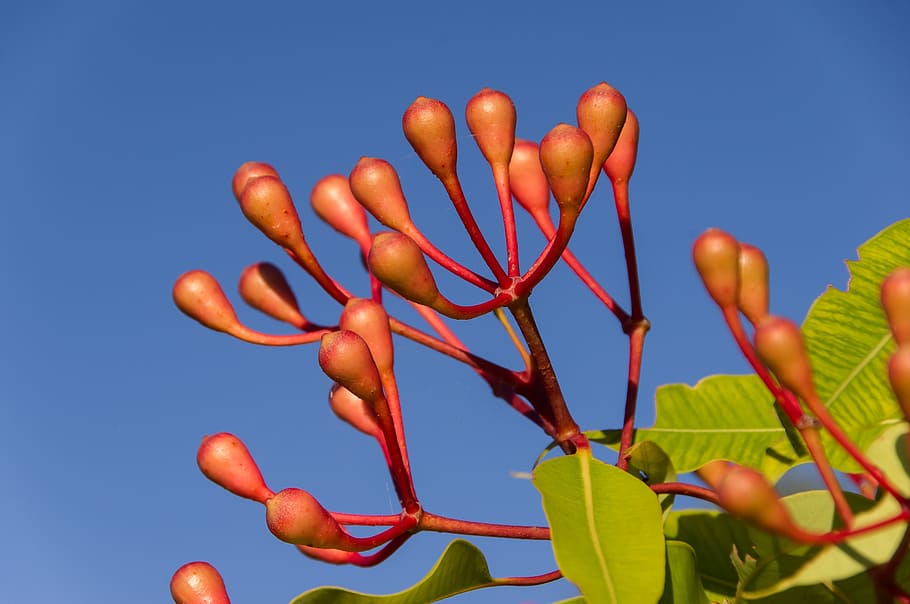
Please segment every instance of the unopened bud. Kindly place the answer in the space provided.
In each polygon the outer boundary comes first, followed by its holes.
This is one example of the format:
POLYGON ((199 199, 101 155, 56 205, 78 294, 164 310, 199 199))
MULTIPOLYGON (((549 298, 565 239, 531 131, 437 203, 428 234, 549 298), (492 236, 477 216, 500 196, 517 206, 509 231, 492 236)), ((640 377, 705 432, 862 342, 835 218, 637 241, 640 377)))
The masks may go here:
POLYGON ((183 274, 175 283, 172 291, 173 299, 180 310, 210 329, 227 333, 231 333, 240 323, 232 306, 215 278, 207 272, 200 270, 194 270, 183 274))
POLYGON ((186 563, 175 571, 170 582, 170 591, 175 604, 231 604, 222 577, 211 564, 201 561, 186 563))
POLYGON ((380 437, 381 433, 375 413, 370 405, 347 389, 339 384, 335 384, 330 391, 329 398, 330 407, 337 417, 368 436, 380 437))
POLYGON ((312 208, 319 217, 338 232, 352 239, 362 246, 369 245, 370 236, 367 218, 363 208, 353 195, 347 178, 339 174, 331 174, 318 181, 311 192, 310 199, 312 208))
POLYGON ((893 336, 898 345, 910 344, 910 267, 901 267, 894 270, 883 282, 881 288, 881 302, 886 314, 893 336))
POLYGON ((721 506, 732 515, 747 521, 767 531, 788 536, 794 533, 795 526, 789 513, 774 489, 764 476, 755 470, 744 466, 731 465, 715 489, 721 506))
POLYGON ((270 176, 280 178, 277 172, 270 164, 259 162, 246 162, 239 167, 232 180, 232 190, 235 198, 239 203, 246 185, 253 179, 263 176, 270 176))
POLYGON ((598 171, 605 162, 616 144, 624 125, 627 115, 626 100, 620 92, 606 83, 602 82, 583 93, 578 102, 576 112, 578 126, 588 134, 593 146, 593 162, 598 171))
POLYGON ((321 339, 318 360, 320 366, 326 375, 349 390, 358 397, 371 402, 382 396, 382 388, 379 373, 366 342, 353 331, 341 330, 325 334, 321 339))
POLYGON ((356 164, 349 177, 351 191, 359 203, 382 224, 396 230, 402 230, 412 223, 407 204, 401 187, 399 178, 393 167, 385 160, 374 158, 362 157, 356 164))
POLYGON ((275 319, 298 327, 308 323, 300 311, 296 297, 282 272, 274 265, 266 262, 262 262, 251 265, 244 270, 239 281, 239 291, 243 299, 252 307, 275 319))
POLYGON ((267 486, 258 467, 244 443, 233 434, 224 432, 204 437, 197 452, 197 464, 205 476, 220 486, 237 495, 257 502, 263 503, 274 494, 267 486))
POLYGON ((910 420, 910 345, 901 345, 891 357, 888 365, 889 379, 893 390, 904 415, 905 419, 910 420))
POLYGON ((372 300, 360 298, 352 298, 347 302, 339 320, 339 327, 344 330, 349 330, 358 334, 367 342, 372 356, 380 372, 384 373, 392 371, 394 359, 392 339, 388 315, 382 305, 372 300))
POLYGON ((260 176, 249 181, 244 189, 240 199, 241 209, 247 219, 270 239, 284 248, 293 249, 303 243, 302 226, 292 198, 287 188, 276 176, 260 176))
POLYGON ((639 122, 633 111, 627 110, 626 119, 619 137, 613 149, 603 166, 605 172, 612 183, 628 182, 634 170, 636 161, 639 138, 639 122))
POLYGON ((457 145, 454 118, 450 110, 445 104, 438 100, 420 96, 408 107, 403 116, 402 123, 405 136, 425 165, 441 180, 451 178, 455 173, 457 161, 457 145))
POLYGON ((410 237, 400 233, 384 232, 375 236, 368 258, 368 264, 373 275, 385 285, 405 298, 414 302, 428 306, 438 299, 439 291, 434 278, 420 248, 410 237))
POLYGON ((707 291, 714 301, 722 308, 736 307, 739 287, 739 245, 735 238, 721 230, 712 228, 706 231, 695 240, 692 250, 694 263, 707 291))
POLYGON ((550 191, 546 175, 542 169, 537 143, 517 138, 509 167, 510 186, 512 194, 521 206, 535 219, 539 216, 549 218, 550 191))
POLYGON ((344 549, 342 546, 350 541, 349 537, 327 510, 308 492, 295 488, 288 488, 279 492, 266 502, 266 520, 269 530, 280 540, 288 543, 323 548, 344 549))
POLYGON ((813 400, 815 396, 811 366, 802 335, 798 326, 787 318, 770 315, 755 325, 754 344, 757 355, 776 377, 782 386, 793 392, 806 401, 813 400))
POLYGON ((745 243, 739 243, 739 275, 738 308, 754 326, 768 315, 769 311, 768 263, 762 251, 756 247, 745 243))
POLYGON ((585 197, 593 158, 593 148, 590 138, 582 129, 566 124, 558 124, 541 140, 539 152, 541 165, 561 212, 572 215, 577 214, 585 197))
POLYGON ((513 152, 517 116, 513 101, 504 93, 485 87, 470 99, 466 107, 466 121, 476 143, 489 164, 507 166, 513 152))

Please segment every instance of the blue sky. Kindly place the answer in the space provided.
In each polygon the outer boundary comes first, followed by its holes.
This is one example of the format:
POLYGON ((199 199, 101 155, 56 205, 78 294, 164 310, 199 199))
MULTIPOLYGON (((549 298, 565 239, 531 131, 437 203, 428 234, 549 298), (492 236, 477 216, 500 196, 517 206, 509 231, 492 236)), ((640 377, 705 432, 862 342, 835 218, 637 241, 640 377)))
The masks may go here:
MULTIPOLYGON (((22 2, 0 8, 0 166, 4 215, 0 223, 0 498, 0 601, 163 602, 172 570, 189 559, 209 559, 223 571, 235 603, 284 602, 305 589, 330 582, 377 593, 398 590, 420 577, 448 542, 445 536, 420 535, 377 570, 335 568, 307 561, 269 535, 257 505, 232 497, 202 478, 194 463, 200 436, 227 429, 247 441, 272 487, 303 486, 334 510, 390 513, 393 493, 373 445, 332 418, 325 401, 328 381, 316 367, 316 348, 263 349, 200 328, 172 307, 170 286, 182 271, 202 267, 216 275, 232 295, 241 269, 265 259, 286 268, 308 317, 334 323, 338 310, 241 216, 230 194, 231 173, 245 160, 275 164, 299 202, 309 241, 334 276, 365 293, 365 283, 352 246, 318 222, 306 206, 309 189, 325 173, 347 173, 362 154, 386 158, 398 167, 416 221, 439 246, 474 263, 440 188, 410 150, 400 131, 401 112, 418 94, 442 99, 458 118, 465 189, 495 245, 500 243, 492 184, 461 120, 465 101, 485 85, 506 91, 518 106, 518 136, 539 139, 557 122, 571 121, 579 94, 604 79, 622 91, 642 122, 641 149, 631 190, 646 313, 655 325, 647 343, 642 392, 643 423, 653 421, 653 388, 665 382, 693 382, 711 373, 745 370, 689 262, 689 245, 701 230, 715 225, 765 249, 772 265, 772 310, 799 319, 825 285, 845 286, 844 264, 859 244, 908 212, 910 9, 900 2, 817 2, 744 5, 721 3, 527 3, 371 4, 104 2, 22 2)), ((527 469, 547 440, 496 400, 470 371, 405 343, 398 348, 399 375, 417 489, 427 507, 438 513, 497 522, 540 523, 539 498, 530 483, 509 475, 527 469)), ((625 343, 619 329, 561 267, 531 298, 573 411, 585 428, 616 426, 621 418, 625 343)), ((618 298, 626 300, 620 247, 609 196, 602 188, 586 209, 571 247, 618 298)), ((537 574, 554 567, 545 546, 479 540, 495 575, 537 574)), ((513 365, 518 362, 491 318, 458 328, 475 351, 513 365)), ((575 593, 562 583, 540 589, 470 594, 458 602, 549 602, 575 593)), ((237 304, 241 317, 253 326, 277 332, 282 327, 237 304)), ((524 220, 522 248, 530 257, 542 241, 524 220)), ((477 301, 465 288, 452 290, 457 302, 477 301)))

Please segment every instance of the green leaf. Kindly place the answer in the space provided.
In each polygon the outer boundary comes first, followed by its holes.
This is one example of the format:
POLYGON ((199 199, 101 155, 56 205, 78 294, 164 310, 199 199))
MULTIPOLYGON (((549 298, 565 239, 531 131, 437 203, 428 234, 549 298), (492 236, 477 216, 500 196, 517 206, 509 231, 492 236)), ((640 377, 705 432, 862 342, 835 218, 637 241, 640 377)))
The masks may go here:
MULTIPOLYGON (((910 218, 891 225, 858 248, 859 260, 846 262, 851 275, 846 292, 831 287, 811 306, 802 328, 813 367, 814 382, 819 395, 848 436, 864 449, 888 427, 900 421, 900 411, 886 378, 886 364, 894 345, 879 299, 881 281, 898 266, 910 266, 910 218)), ((833 466, 841 470, 851 472, 859 471, 859 466, 823 432, 823 443, 833 466)))
MULTIPOLYGON (((631 445, 627 452, 629 464, 629 471, 633 473, 637 472, 641 474, 646 483, 650 485, 677 481, 677 475, 669 456, 655 443, 651 441, 644 441, 631 445)), ((665 515, 671 509, 674 498, 674 494, 659 494, 658 500, 665 515)))
POLYGON ((396 594, 384 595, 371 595, 348 590, 338 587, 322 587, 305 592, 292 600, 291 604, 424 604, 480 588, 493 586, 501 584, 497 580, 491 577, 483 554, 472 544, 463 540, 454 540, 448 546, 436 564, 420 582, 410 588, 396 594))
POLYGON ((702 585, 697 569, 695 550, 689 544, 679 541, 667 541, 666 545, 667 551, 667 577, 664 592, 659 604, 708 604, 709 600, 702 585))
POLYGON ((657 602, 663 590, 665 547, 661 527, 661 511, 655 494, 639 479, 623 471, 594 459, 587 448, 573 455, 547 460, 534 470, 534 484, 541 493, 545 512, 549 522, 556 560, 565 577, 577 586, 586 600, 600 604, 657 602))

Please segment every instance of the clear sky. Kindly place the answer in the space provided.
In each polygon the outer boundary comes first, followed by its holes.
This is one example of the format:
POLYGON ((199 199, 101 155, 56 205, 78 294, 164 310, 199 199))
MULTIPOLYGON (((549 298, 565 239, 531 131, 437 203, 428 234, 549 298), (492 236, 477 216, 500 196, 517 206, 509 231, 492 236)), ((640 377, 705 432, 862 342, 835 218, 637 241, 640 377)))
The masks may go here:
MULTIPOLYGON (((500 241, 492 184, 461 120, 465 101, 485 85, 506 91, 518 106, 518 136, 538 139, 557 122, 572 121, 579 93, 604 79, 621 90, 641 120, 641 148, 632 190, 646 312, 655 326, 647 341, 642 396, 644 426, 653 420, 653 390, 664 382, 693 382, 710 373, 745 371, 689 261, 689 245, 700 231, 715 225, 765 249, 772 265, 772 311, 799 319, 826 285, 845 286, 844 258, 887 224, 910 214, 906 188, 910 150, 910 10, 904 2, 696 3, 656 2, 194 3, 163 2, 6 2, 0 10, 0 289, 0 602, 165 602, 171 571, 190 559, 208 559, 221 568, 235 603, 285 602, 303 590, 330 582, 372 592, 396 591, 419 579, 443 549, 448 537, 421 534, 376 570, 336 568, 309 561, 270 537, 259 506, 232 496, 203 479, 194 462, 200 436, 226 429, 247 441, 273 489, 299 485, 336 510, 390 514, 394 495, 374 445, 331 417, 325 400, 328 381, 316 367, 316 348, 263 349, 205 330, 172 307, 170 285, 185 269, 204 268, 218 277, 232 297, 242 268, 265 259, 286 268, 308 317, 333 324, 339 311, 242 217, 230 195, 231 173, 245 160, 275 164, 298 200, 309 240, 334 276, 365 294, 364 281, 353 247, 315 220, 306 203, 312 183, 329 172, 347 173, 360 155, 382 156, 398 166, 416 221, 439 246, 477 267, 442 192, 408 146, 400 131, 401 112, 418 95, 441 98, 457 116, 467 194, 496 246, 500 241)), ((399 375, 417 489, 428 510, 493 522, 541 523, 538 497, 530 483, 509 474, 527 470, 547 439, 493 397, 471 371, 405 343, 398 350, 399 375)), ((562 268, 532 298, 572 409, 586 428, 614 427, 621 421, 625 343, 619 328, 562 268)), ((618 298, 626 300, 619 241, 608 193, 600 189, 585 211, 572 247, 618 298)), ((554 568, 546 545, 476 540, 488 554, 493 575, 538 574, 554 568)), ((516 367, 517 360, 492 318, 457 327, 477 352, 516 367)), ((536 590, 467 594, 459 602, 550 602, 575 593, 562 583, 536 590)), ((242 318, 255 327, 279 332, 283 327, 237 305, 242 318)), ((532 258, 542 239, 523 221, 522 252, 532 258)), ((477 292, 453 289, 456 302, 476 302, 477 292)))

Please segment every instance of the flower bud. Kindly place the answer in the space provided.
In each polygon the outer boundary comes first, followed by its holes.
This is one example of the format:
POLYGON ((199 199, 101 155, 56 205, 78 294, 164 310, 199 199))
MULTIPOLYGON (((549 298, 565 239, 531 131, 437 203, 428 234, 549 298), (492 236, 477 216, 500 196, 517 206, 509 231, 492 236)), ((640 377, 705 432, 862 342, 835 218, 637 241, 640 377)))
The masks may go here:
POLYGON ((558 124, 541 140, 539 152, 541 165, 561 212, 573 214, 578 212, 585 197, 593 158, 593 148, 590 138, 582 129, 566 124, 558 124))
POLYGON ((612 183, 628 182, 634 170, 636 161, 639 136, 639 123, 637 117, 631 110, 627 110, 626 120, 615 146, 603 166, 605 172, 612 183))
POLYGON ((184 273, 175 283, 172 293, 174 301, 180 310, 192 318, 209 328, 220 332, 231 333, 240 323, 231 304, 226 297, 222 289, 213 276, 203 270, 194 270, 184 273))
POLYGON ((330 391, 329 398, 330 407, 337 417, 349 424, 356 429, 370 436, 381 437, 381 431, 377 422, 376 416, 370 405, 347 389, 339 384, 335 384, 330 391))
POLYGON ((263 503, 274 494, 267 486, 257 465, 243 442, 232 434, 223 432, 204 437, 197 452, 197 464, 204 475, 218 485, 239 496, 258 502, 263 503))
POLYGON ((210 564, 202 561, 197 561, 185 564, 175 571, 170 582, 170 591, 175 604, 231 604, 222 578, 216 569, 210 564))
POLYGON ((894 270, 883 282, 881 288, 881 302, 886 314, 894 338, 898 345, 910 344, 910 267, 901 267, 894 270))
POLYGON ((599 170, 613 150, 623 128, 627 115, 626 100, 620 92, 606 83, 602 82, 583 93, 578 101, 576 112, 578 126, 588 134, 593 146, 593 163, 599 170))
POLYGON ((429 306, 439 297, 439 291, 434 278, 420 248, 410 237, 400 233, 384 232, 375 236, 368 257, 368 265, 374 276, 385 285, 405 298, 417 303, 429 306))
POLYGON ((247 219, 270 239, 284 248, 293 249, 303 243, 302 225, 288 189, 277 177, 269 176, 260 177, 249 180, 241 195, 240 202, 241 209, 247 219))
POLYGON ((342 545, 349 541, 348 535, 326 509, 308 492, 295 488, 286 488, 270 498, 266 503, 266 520, 269 530, 280 540, 288 543, 322 548, 343 549, 342 545))
POLYGON ((888 364, 889 378, 892 389, 902 410, 905 419, 910 420, 910 345, 904 345, 899 347, 891 357, 888 364))
POLYGON ((762 251, 756 247, 745 243, 739 243, 739 284, 737 305, 740 310, 754 326, 769 314, 768 263, 762 251))
POLYGON ((360 336, 351 331, 342 330, 322 335, 318 357, 319 364, 326 375, 349 390, 356 396, 368 402, 372 402, 382 395, 381 379, 367 344, 360 336))
POLYGON ((349 179, 351 191, 359 203, 382 224, 396 230, 402 230, 412 223, 406 200, 402 191, 398 175, 392 166, 384 160, 375 158, 361 157, 350 174, 349 179))
POLYGON ((408 108, 403 115, 402 124, 405 136, 425 165, 442 181, 451 178, 455 173, 457 158, 457 147, 454 118, 449 108, 441 101, 420 96, 408 108))
POLYGON ((715 489, 720 505, 732 515, 747 521, 767 531, 787 536, 793 534, 795 526, 789 513, 774 489, 764 476, 752 468, 732 464, 715 489))
POLYGON ((381 374, 392 371, 394 358, 392 338, 388 316, 382 305, 372 300, 360 298, 351 298, 346 304, 339 321, 339 327, 344 330, 349 330, 358 334, 367 342, 372 356, 381 374))
POLYGON ((239 291, 243 299, 252 307, 277 320, 299 327, 305 325, 307 321, 300 312, 297 300, 282 272, 274 265, 266 262, 262 262, 251 265, 244 270, 239 281, 239 291))
POLYGON ((781 385, 793 392, 806 401, 814 399, 814 390, 811 367, 799 327, 787 318, 770 315, 755 325, 754 342, 756 353, 765 365, 774 373, 781 385))
POLYGON ((692 250, 693 258, 696 267, 710 296, 722 308, 736 307, 739 287, 739 246, 735 238, 721 230, 712 228, 706 231, 695 240, 692 250))
POLYGON ((466 107, 466 121, 476 143, 489 164, 507 166, 512 154, 515 140, 516 112, 513 102, 505 93, 485 87, 469 100, 466 107))
POLYGON ((234 197, 238 202, 241 200, 243 192, 249 182, 254 179, 263 176, 269 176, 279 178, 277 171, 270 164, 259 162, 246 162, 239 167, 232 180, 232 189, 234 197))
POLYGON ((366 214, 363 208, 353 196, 348 179, 339 174, 331 174, 318 181, 312 190, 310 198, 312 208, 319 217, 338 232, 352 239, 362 246, 368 246, 370 239, 369 229, 366 214))
POLYGON ((540 158, 537 144, 531 141, 517 139, 515 144, 509 167, 510 185, 512 194, 521 206, 535 219, 539 216, 549 218, 549 210, 550 194, 548 181, 540 162, 540 158))

